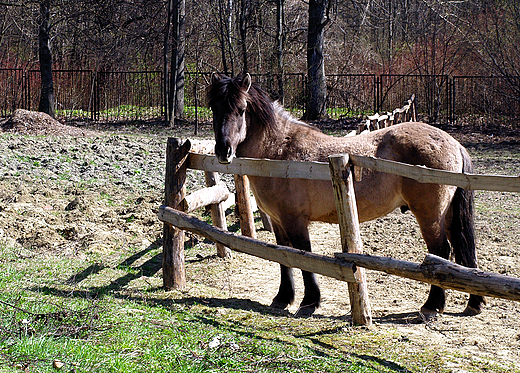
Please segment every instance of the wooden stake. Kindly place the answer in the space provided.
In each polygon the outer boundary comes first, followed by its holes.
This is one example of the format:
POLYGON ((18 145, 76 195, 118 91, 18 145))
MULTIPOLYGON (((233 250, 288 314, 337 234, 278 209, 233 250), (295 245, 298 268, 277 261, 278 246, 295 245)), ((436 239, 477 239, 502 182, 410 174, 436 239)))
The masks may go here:
POLYGON ((235 179, 236 197, 237 195, 236 202, 238 206, 240 222, 241 234, 252 238, 256 238, 256 232, 254 224, 253 212, 251 207, 249 181, 247 177, 248 176, 235 174, 234 179, 235 179))
MULTIPOLYGON (((354 253, 363 253, 362 241, 360 237, 358 216, 353 183, 353 173, 348 162, 348 155, 335 155, 329 157, 332 180, 335 196, 343 252, 354 253)), ((368 295, 365 272, 363 268, 359 268, 355 271, 356 283, 348 283, 348 287, 350 299, 353 324, 370 326, 372 322, 371 311, 368 295)))
MULTIPOLYGON (((225 212, 223 207, 221 203, 210 205, 213 225, 220 228, 225 231, 227 231, 227 226, 225 212)), ((218 173, 205 171, 206 186, 211 187, 219 184, 220 180, 218 173)), ((216 243, 217 253, 218 257, 223 258, 231 258, 231 250, 227 247, 219 243, 216 243)))
MULTIPOLYGON (((168 138, 167 142, 166 157, 165 188, 165 205, 169 206, 176 209, 181 209, 181 203, 185 197, 186 191, 185 180, 186 182, 186 159, 191 146, 189 139, 184 142, 177 138, 168 138)), ((166 290, 185 288, 186 283, 184 249, 184 231, 164 223, 163 234, 163 285, 166 290)))

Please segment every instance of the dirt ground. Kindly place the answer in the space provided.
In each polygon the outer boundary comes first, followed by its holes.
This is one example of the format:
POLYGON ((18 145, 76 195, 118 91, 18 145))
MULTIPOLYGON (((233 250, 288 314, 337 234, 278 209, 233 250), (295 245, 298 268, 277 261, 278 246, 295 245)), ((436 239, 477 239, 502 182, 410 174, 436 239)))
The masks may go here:
MULTIPOLYGON (((0 120, 4 133, 0 135, 0 241, 22 256, 44 255, 48 253, 83 258, 87 261, 106 256, 105 261, 120 248, 131 247, 145 249, 161 239, 162 225, 157 219, 155 213, 163 198, 165 140, 167 136, 188 137, 190 129, 151 129, 104 127, 94 131, 48 122, 35 126, 37 130, 0 120)), ((411 344, 433 348, 441 347, 463 355, 465 359, 492 359, 506 366, 520 362, 520 303, 490 298, 482 314, 472 317, 461 316, 468 295, 449 290, 445 313, 426 323, 418 323, 418 310, 427 297, 429 286, 417 282, 367 270, 374 329, 395 331, 411 344)), ((520 277, 520 193, 476 192, 476 224, 479 265, 484 270, 520 277)), ((196 250, 189 250, 187 254, 188 289, 198 283, 213 288, 223 296, 241 298, 269 305, 278 288, 278 265, 241 254, 234 254, 232 260, 224 261, 211 257, 200 261, 196 250), (222 275, 210 276, 216 270, 222 275)), ((520 134, 507 130, 497 130, 488 126, 463 127, 455 126, 447 128, 468 149, 473 158, 476 173, 487 174, 520 175, 520 134)), ((420 262, 425 256, 425 245, 412 214, 395 211, 387 216, 362 225, 361 235, 366 253, 420 262)), ((314 317, 348 318, 349 303, 346 283, 319 276, 323 296, 322 305, 314 317)), ((313 222, 311 229, 314 252, 328 254, 341 251, 338 226, 313 222)), ((188 184, 189 191, 201 187, 201 174, 190 173, 188 184)), ((301 276, 296 272, 298 298, 288 311, 294 313, 302 296, 301 276)), ((273 235, 260 229, 259 238, 274 241, 273 235)), ((209 129, 203 129, 205 136, 210 135, 209 129)))

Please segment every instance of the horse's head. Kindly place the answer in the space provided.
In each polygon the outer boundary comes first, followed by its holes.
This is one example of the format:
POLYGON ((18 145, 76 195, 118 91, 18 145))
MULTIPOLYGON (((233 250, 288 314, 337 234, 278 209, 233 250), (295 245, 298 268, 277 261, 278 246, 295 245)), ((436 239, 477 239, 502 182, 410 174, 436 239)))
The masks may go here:
POLYGON ((213 126, 216 140, 215 153, 219 162, 223 164, 229 164, 235 156, 236 150, 238 145, 245 140, 247 131, 246 113, 251 85, 251 76, 248 74, 234 78, 230 78, 226 76, 214 73, 212 77, 212 81, 208 91, 208 103, 213 113, 213 126))

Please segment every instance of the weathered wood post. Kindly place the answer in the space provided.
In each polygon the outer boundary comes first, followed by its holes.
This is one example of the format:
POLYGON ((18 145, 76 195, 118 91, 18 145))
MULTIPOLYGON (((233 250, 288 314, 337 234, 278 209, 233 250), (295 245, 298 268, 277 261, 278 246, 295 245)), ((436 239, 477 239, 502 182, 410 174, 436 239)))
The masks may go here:
MULTIPOLYGON (((213 225, 218 227, 224 230, 227 230, 226 218, 224 209, 221 203, 217 204, 211 204, 210 206, 213 225)), ((205 171, 205 176, 206 184, 209 188, 218 184, 220 180, 218 173, 214 172, 205 171)), ((231 250, 227 247, 219 243, 216 243, 217 253, 218 257, 223 258, 227 258, 231 257, 231 250)))
POLYGON ((234 178, 235 182, 236 194, 236 203, 238 206, 240 222, 241 234, 252 238, 256 238, 256 232, 254 224, 253 212, 251 206, 249 190, 250 192, 248 176, 235 174, 234 178))
MULTIPOLYGON (((334 155, 329 157, 329 163, 331 171, 332 180, 335 197, 343 252, 354 253, 363 253, 363 248, 359 230, 359 222, 353 182, 353 171, 350 166, 348 155, 334 155)), ((354 283, 348 282, 348 287, 350 299, 353 324, 362 325, 370 326, 372 321, 371 312, 366 281, 366 275, 363 268, 358 267, 354 274, 357 281, 354 283)))
MULTIPOLYGON (((173 208, 182 210, 181 203, 185 197, 186 191, 185 183, 186 179, 187 158, 191 145, 189 140, 183 141, 177 138, 168 138, 167 142, 166 157, 165 186, 165 205, 173 208)), ((163 286, 167 290, 184 288, 186 284, 185 269, 184 244, 184 231, 165 223, 163 230, 163 286)))

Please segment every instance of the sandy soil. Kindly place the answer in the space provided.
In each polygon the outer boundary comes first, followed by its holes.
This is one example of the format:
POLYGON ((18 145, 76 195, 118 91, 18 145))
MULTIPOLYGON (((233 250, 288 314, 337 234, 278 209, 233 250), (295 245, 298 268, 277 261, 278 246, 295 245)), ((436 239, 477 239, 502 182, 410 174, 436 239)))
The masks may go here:
MULTIPOLYGON (((32 256, 44 252, 88 258, 112 253, 122 247, 146 248, 161 237, 162 225, 154 214, 163 199, 165 139, 172 131, 143 135, 131 134, 127 131, 93 132, 80 129, 80 133, 53 123, 53 131, 48 133, 39 129, 32 137, 27 128, 17 131, 16 125, 4 126, 5 133, 0 136, 0 240, 23 256, 32 256)), ((505 365, 520 361, 520 303, 490 298, 483 313, 474 317, 464 317, 460 314, 465 306, 467 295, 449 290, 446 312, 428 323, 417 323, 418 310, 427 297, 429 286, 412 281, 368 270, 368 282, 375 329, 395 331, 413 344, 435 348, 439 346, 473 359, 493 358, 505 365)), ((520 193, 476 192, 478 252, 480 267, 485 270, 520 277, 520 193)), ((277 291, 279 274, 277 264, 239 254, 226 262, 213 258, 198 260, 194 250, 188 253, 188 277, 192 284, 200 283, 214 288, 226 296, 246 299, 268 305, 277 291), (210 276, 217 267, 221 276, 210 276)), ((362 235, 365 251, 372 254, 419 262, 425 257, 425 247, 413 215, 396 211, 385 217, 362 225, 362 235)), ((467 147, 473 157, 476 173, 518 175, 520 167, 520 135, 479 133, 451 128, 455 137, 467 147)), ((315 317, 348 318, 349 306, 347 284, 319 276, 323 297, 322 305, 315 317)), ((312 237, 314 251, 329 254, 341 251, 337 226, 313 222, 312 237)), ((201 174, 190 173, 189 191, 201 186, 201 174)), ((297 272, 297 301, 288 311, 295 312, 302 295, 301 276, 297 272)), ((259 238, 274 241, 273 235, 265 231, 259 231, 259 238)))

